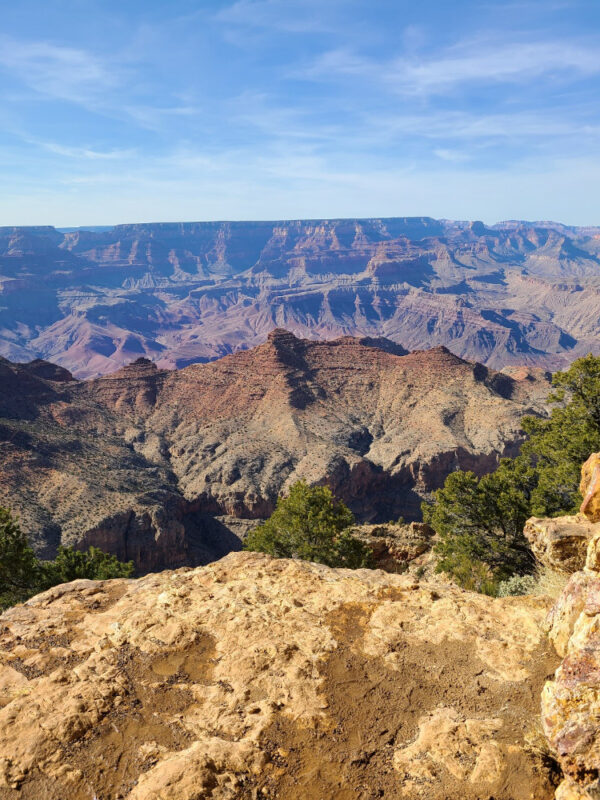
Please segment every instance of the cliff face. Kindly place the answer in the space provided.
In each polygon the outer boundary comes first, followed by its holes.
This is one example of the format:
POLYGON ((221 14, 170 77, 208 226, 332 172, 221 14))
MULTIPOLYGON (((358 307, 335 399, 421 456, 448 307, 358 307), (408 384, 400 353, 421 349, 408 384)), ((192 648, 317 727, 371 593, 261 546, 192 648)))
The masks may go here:
POLYGON ((58 587, 0 616, 0 796, 5 800, 161 799, 166 800, 251 800, 255 798, 342 800, 379 797, 433 800, 531 800, 552 800, 553 780, 539 754, 525 745, 537 718, 542 682, 558 661, 546 644, 541 624, 548 604, 532 598, 493 599, 448 586, 375 571, 352 572, 246 553, 231 555, 208 567, 149 576, 135 581, 76 582, 58 587))
POLYGON ((111 230, 61 233, 51 228, 0 228, 0 355, 22 362, 39 356, 61 364, 81 378, 109 373, 142 355, 169 369, 207 360, 263 342, 274 327, 284 327, 309 338, 332 338, 344 335, 386 337, 412 350, 444 344, 458 355, 498 369, 511 363, 553 367, 565 365, 581 354, 598 350, 600 232, 592 228, 572 228, 552 223, 507 223, 494 227, 421 218, 121 225, 111 230))
POLYGON ((363 521, 385 521, 399 517, 418 518, 421 498, 441 485, 452 468, 472 469, 480 473, 493 468, 500 456, 515 453, 521 439, 520 420, 524 413, 543 413, 548 386, 545 376, 528 374, 520 380, 459 359, 443 348, 406 354, 391 342, 345 338, 327 342, 302 341, 284 330, 275 330, 264 345, 209 363, 166 372, 144 358, 100 380, 76 381, 49 366, 0 363, 0 501, 19 513, 23 526, 40 552, 50 556, 58 543, 95 544, 137 564, 139 571, 205 562, 236 548, 248 521, 270 515, 278 495, 298 479, 329 484, 363 521))

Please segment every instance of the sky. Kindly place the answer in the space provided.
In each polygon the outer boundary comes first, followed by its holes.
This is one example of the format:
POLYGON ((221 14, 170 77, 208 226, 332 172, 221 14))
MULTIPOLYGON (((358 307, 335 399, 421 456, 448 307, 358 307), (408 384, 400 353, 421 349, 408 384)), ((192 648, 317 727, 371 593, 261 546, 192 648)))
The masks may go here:
POLYGON ((507 219, 555 220, 578 225, 600 225, 600 2, 596 0, 418 0, 32 0, 3 4, 0 26, 0 225, 78 226, 157 221, 415 216, 496 221, 507 219))

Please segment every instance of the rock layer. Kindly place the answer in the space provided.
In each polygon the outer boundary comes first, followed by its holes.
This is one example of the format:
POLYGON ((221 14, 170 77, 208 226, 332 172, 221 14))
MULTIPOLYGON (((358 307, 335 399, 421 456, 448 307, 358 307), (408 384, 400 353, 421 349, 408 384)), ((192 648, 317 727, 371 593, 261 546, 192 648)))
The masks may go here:
POLYGON ((134 559, 139 571, 204 563, 240 546, 235 519, 256 520, 270 515, 278 495, 298 479, 329 484, 337 496, 346 501, 361 522, 419 517, 421 499, 440 486, 449 472, 460 467, 480 473, 493 469, 502 455, 514 455, 523 439, 519 421, 524 413, 544 413, 548 383, 544 377, 517 379, 459 359, 443 348, 403 355, 392 342, 346 338, 325 342, 302 340, 283 330, 275 330, 263 346, 178 371, 161 370, 143 357, 105 378, 77 382, 38 364, 15 365, 0 359, 0 502, 16 511, 39 553, 51 556, 58 543, 101 546, 124 559, 134 559))
POLYGON ((375 571, 350 572, 252 554, 233 554, 208 567, 151 575, 136 581, 76 582, 58 587, 0 616, 0 799, 5 800, 90 800, 148 800, 249 800, 256 798, 342 800, 378 797, 437 800, 531 800, 550 800, 554 793, 552 778, 539 754, 525 746, 537 711, 542 681, 557 661, 547 648, 541 624, 548 604, 535 598, 492 599, 453 587, 375 571))
POLYGON ((60 232, 50 227, 0 228, 0 355, 19 361, 42 358, 58 362, 81 378, 110 373, 139 356, 147 356, 166 368, 180 367, 262 343, 274 327, 285 327, 310 338, 332 338, 344 335, 386 337, 412 350, 444 344, 458 355, 500 369, 506 365, 563 366, 589 351, 598 352, 600 232, 598 228, 574 228, 554 223, 513 222, 487 227, 480 223, 442 221, 425 218, 188 223, 120 225, 109 230, 60 232))

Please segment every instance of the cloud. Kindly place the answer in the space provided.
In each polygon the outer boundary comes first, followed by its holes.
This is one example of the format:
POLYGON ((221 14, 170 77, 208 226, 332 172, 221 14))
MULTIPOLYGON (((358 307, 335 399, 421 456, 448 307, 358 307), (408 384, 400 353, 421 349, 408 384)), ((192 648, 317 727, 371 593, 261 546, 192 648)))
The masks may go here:
MULTIPOLYGON (((338 32, 340 27, 335 13, 340 4, 339 0, 329 0, 325 3, 320 0, 238 0, 231 5, 223 9, 215 15, 215 19, 222 23, 244 27, 270 29, 299 34, 312 33, 338 32)), ((345 0, 346 9, 349 3, 345 0)))
POLYGON ((31 143, 42 148, 47 151, 58 155, 73 159, 92 161, 111 161, 123 159, 128 159, 134 156, 136 152, 134 148, 128 149, 115 149, 104 151, 96 150, 92 148, 67 146, 51 142, 43 142, 31 141, 31 143))
POLYGON ((502 44, 480 43, 465 43, 450 50, 443 57, 411 61, 400 59, 391 65, 388 80, 402 91, 409 93, 439 93, 454 86, 467 83, 518 83, 549 74, 569 74, 579 76, 587 76, 600 73, 600 53, 597 47, 558 41, 533 43, 523 42, 502 44))
POLYGON ((469 160, 469 155, 460 151, 443 148, 437 148, 432 152, 441 160, 453 163, 460 163, 469 160))
POLYGON ((17 40, 2 35, 0 39, 0 65, 36 92, 55 98, 86 105, 91 99, 117 86, 121 81, 119 70, 114 66, 109 66, 96 56, 83 49, 60 46, 44 42, 17 40))
POLYGON ((464 85, 522 83, 544 76, 586 77, 600 74, 600 49, 596 43, 557 41, 523 42, 503 42, 481 39, 462 42, 444 51, 426 56, 399 56, 382 61, 368 58, 348 49, 335 49, 322 54, 310 64, 294 72, 295 77, 325 81, 337 76, 368 79, 405 95, 442 94, 464 85))

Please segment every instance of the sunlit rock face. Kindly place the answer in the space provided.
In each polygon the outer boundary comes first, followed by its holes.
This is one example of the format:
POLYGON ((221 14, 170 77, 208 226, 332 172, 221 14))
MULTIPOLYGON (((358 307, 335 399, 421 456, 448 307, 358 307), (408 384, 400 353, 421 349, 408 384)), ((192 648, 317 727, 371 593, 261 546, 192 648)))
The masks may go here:
POLYGON ((533 598, 492 599, 440 583, 369 570, 355 572, 237 552, 210 566, 151 575, 137 580, 79 581, 55 588, 0 616, 0 796, 5 800, 39 800, 43 798, 165 800, 340 799, 382 797, 431 800, 531 800, 551 800, 554 794, 553 778, 540 754, 526 745, 538 717, 540 692, 546 676, 558 663, 542 630, 548 602, 533 598))
POLYGON ((110 230, 62 233, 50 227, 0 228, 0 355, 22 362, 40 357, 60 364, 80 378, 112 372, 142 355, 166 368, 180 367, 260 344, 274 327, 285 327, 304 337, 324 339, 345 335, 386 337, 410 350, 445 345, 458 355, 500 369, 508 365, 555 368, 598 348, 600 230, 549 223, 512 222, 494 226, 419 218, 119 225, 110 230))
MULTIPOLYGON (((556 672, 554 679, 546 684, 542 696, 542 716, 544 728, 551 747, 563 771, 564 778, 556 794, 557 800, 596 800, 600 795, 600 528, 598 510, 600 503, 600 488, 597 474, 600 454, 593 454, 582 467, 581 493, 584 498, 579 515, 566 523, 569 528, 580 527, 582 533, 576 546, 577 557, 574 561, 572 546, 564 549, 566 570, 571 572, 576 560, 583 568, 573 574, 551 611, 547 622, 551 639, 563 660, 556 672), (581 546, 587 540, 585 562, 581 564, 581 546)), ((573 543, 577 538, 572 530, 568 537, 573 543)), ((559 549, 555 549, 555 561, 559 556, 559 549)), ((546 530, 552 521, 546 520, 546 530)))

